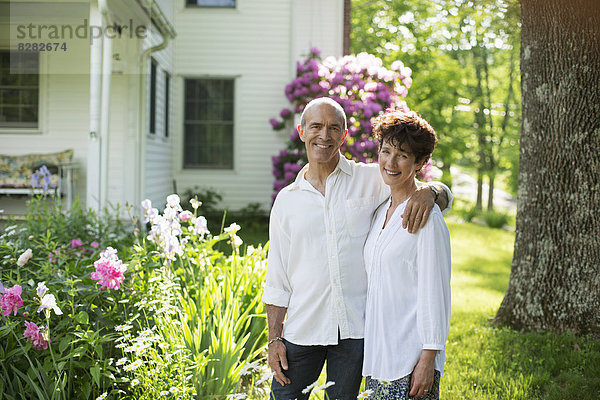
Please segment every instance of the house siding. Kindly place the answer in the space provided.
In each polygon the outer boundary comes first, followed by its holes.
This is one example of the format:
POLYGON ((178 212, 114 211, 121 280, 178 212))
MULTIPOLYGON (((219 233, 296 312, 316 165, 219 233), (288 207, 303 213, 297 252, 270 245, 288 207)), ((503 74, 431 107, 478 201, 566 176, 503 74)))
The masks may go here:
MULTIPOLYGON (((150 37, 116 42, 112 52, 120 55, 121 61, 114 61, 111 82, 110 114, 108 140, 108 185, 106 198, 109 204, 134 203, 137 199, 150 198, 157 207, 164 205, 166 195, 174 191, 174 180, 179 193, 196 186, 204 189, 213 188, 223 195, 225 207, 239 209, 252 202, 257 202, 267 209, 270 205, 273 181, 271 159, 284 147, 293 128, 278 132, 273 131, 268 120, 290 105, 284 95, 284 88, 295 74, 295 61, 307 54, 311 46, 321 48, 323 56, 341 56, 343 39, 343 0, 238 0, 236 8, 200 7, 186 8, 184 0, 157 0, 165 15, 175 27, 177 36, 166 49, 151 54, 158 63, 156 102, 156 133, 149 134, 149 59, 146 66, 148 72, 142 79, 145 90, 142 108, 139 103, 139 62, 142 51, 161 42, 162 38, 154 26, 150 37), (185 78, 211 78, 234 78, 234 168, 229 170, 183 169, 183 83, 185 78), (164 134, 165 71, 171 75, 170 134, 167 139, 164 134)), ((22 154, 36 152, 55 152, 73 148, 78 169, 77 193, 83 201, 86 197, 86 184, 90 122, 90 75, 72 75, 42 75, 40 81, 40 127, 36 133, 18 133, 0 130, 0 152, 6 154, 22 154)), ((123 22, 127 21, 136 6, 131 3, 114 2, 112 12, 123 22)), ((89 66, 89 53, 79 60, 89 66)))
POLYGON ((181 1, 174 17, 178 34, 175 43, 175 59, 174 102, 176 106, 173 129, 176 133, 174 165, 175 177, 179 191, 194 187, 215 189, 223 196, 224 206, 234 210, 256 201, 268 210, 271 200, 273 179, 271 157, 284 147, 291 131, 273 132, 268 120, 279 115, 279 110, 290 105, 284 95, 284 87, 295 74, 295 62, 302 55, 306 55, 312 45, 324 49, 323 55, 342 55, 342 0, 322 2, 314 0, 267 1, 237 1, 237 8, 185 8, 181 1), (183 117, 184 101, 183 84, 185 78, 211 78, 235 78, 234 119, 234 168, 230 170, 202 169, 183 169, 183 117))
MULTIPOLYGON (((85 200, 86 176, 86 165, 87 145, 89 126, 89 77, 84 75, 51 75, 41 74, 40 79, 40 92, 39 127, 35 133, 24 133, 14 129, 0 129, 0 154, 19 155, 33 153, 53 153, 70 149, 74 149, 74 161, 78 165, 76 195, 85 200)), ((39 64, 43 72, 48 66, 48 58, 43 54, 39 64)))
MULTIPOLYGON (((173 44, 171 41, 165 49, 151 54, 152 58, 157 64, 156 87, 155 132, 149 132, 150 94, 150 59, 147 66, 145 101, 146 101, 146 112, 144 124, 145 128, 145 166, 143 172, 145 176, 144 182, 143 197, 151 200, 155 206, 164 207, 166 196, 174 191, 173 182, 173 131, 171 127, 169 137, 165 137, 165 91, 166 73, 171 74, 171 93, 170 106, 172 110, 173 100, 173 44)), ((152 33, 143 47, 155 46, 162 42, 162 38, 154 26, 152 33)), ((169 16, 169 10, 165 10, 165 14, 169 16)), ((171 126, 173 118, 169 119, 171 126)))

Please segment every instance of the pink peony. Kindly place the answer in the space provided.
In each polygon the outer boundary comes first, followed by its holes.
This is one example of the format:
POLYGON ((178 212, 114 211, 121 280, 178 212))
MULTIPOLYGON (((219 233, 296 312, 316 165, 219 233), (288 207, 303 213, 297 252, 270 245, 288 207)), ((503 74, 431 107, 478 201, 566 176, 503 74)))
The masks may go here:
POLYGON ((90 243, 90 246, 93 248, 98 248, 99 246, 99 242, 95 241, 94 241, 90 243))
POLYGON ((23 305, 23 300, 21 299, 22 287, 18 285, 15 285, 11 288, 7 289, 4 293, 0 295, 0 306, 4 311, 3 315, 8 316, 12 311, 15 316, 17 313, 17 309, 23 305))
POLYGON ((91 274, 91 278, 98 281, 100 285, 110 289, 119 289, 121 284, 124 280, 124 273, 128 267, 116 258, 112 258, 102 257, 94 263, 96 271, 91 274))
POLYGON ((71 240, 71 248, 75 248, 79 247, 83 245, 83 242, 78 238, 71 240))
POLYGON ((35 323, 31 322, 25 321, 26 328, 24 333, 24 337, 28 338, 33 345, 36 350, 47 349, 48 347, 48 343, 50 340, 46 340, 43 335, 42 331, 35 323))

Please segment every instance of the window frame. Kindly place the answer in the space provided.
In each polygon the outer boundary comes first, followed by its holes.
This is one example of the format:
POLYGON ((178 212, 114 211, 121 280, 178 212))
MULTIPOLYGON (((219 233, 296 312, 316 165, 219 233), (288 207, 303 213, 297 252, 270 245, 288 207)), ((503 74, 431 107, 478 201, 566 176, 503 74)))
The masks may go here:
MULTIPOLYGON (((34 134, 41 133, 43 128, 45 118, 44 117, 45 108, 44 104, 46 92, 45 88, 46 80, 43 73, 45 69, 45 60, 42 53, 37 52, 37 57, 37 82, 37 104, 34 105, 37 109, 37 117, 34 125, 28 126, 0 126, 0 134, 34 134)), ((10 47, 0 47, 0 51, 8 53, 13 52, 18 52, 17 49, 10 47)), ((19 103, 19 105, 33 106, 33 103, 29 104, 19 103)))
MULTIPOLYGON (((182 80, 183 89, 182 92, 182 119, 181 152, 182 150, 181 165, 183 171, 214 170, 215 171, 234 172, 236 165, 236 144, 235 146, 236 136, 236 77, 228 76, 184 76, 182 80), (188 145, 186 141, 188 124, 187 119, 187 106, 188 102, 187 85, 188 81, 229 81, 232 85, 232 90, 231 97, 227 99, 230 103, 232 108, 231 113, 231 160, 227 165, 205 164, 196 163, 192 164, 186 158, 185 150, 188 145)), ((212 123, 207 121, 206 126, 212 123)), ((218 121, 229 123, 229 121, 218 121)), ((196 123, 198 126, 200 123, 196 123)))

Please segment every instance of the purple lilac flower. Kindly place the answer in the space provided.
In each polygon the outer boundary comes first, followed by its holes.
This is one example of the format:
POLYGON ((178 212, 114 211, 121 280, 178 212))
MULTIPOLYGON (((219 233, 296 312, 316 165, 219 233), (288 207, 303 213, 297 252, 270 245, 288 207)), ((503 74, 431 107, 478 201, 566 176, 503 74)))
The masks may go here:
POLYGON ((273 129, 278 129, 280 125, 280 122, 275 119, 276 118, 271 118, 269 121, 273 129))
POLYGON ((283 108, 280 112, 280 116, 282 119, 286 119, 288 117, 292 114, 292 111, 288 108, 283 108))

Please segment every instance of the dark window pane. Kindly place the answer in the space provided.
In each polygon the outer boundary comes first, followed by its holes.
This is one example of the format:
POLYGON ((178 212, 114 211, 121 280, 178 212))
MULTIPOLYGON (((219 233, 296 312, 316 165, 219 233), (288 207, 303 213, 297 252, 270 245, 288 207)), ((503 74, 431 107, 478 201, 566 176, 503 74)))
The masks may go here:
POLYGON ((37 108, 31 107, 22 107, 21 110, 21 121, 26 122, 36 122, 37 120, 37 108))
POLYGON ((224 81, 223 88, 223 97, 226 99, 233 99, 233 90, 234 92, 233 84, 233 80, 228 80, 230 81, 224 81))
POLYGON ((227 102, 225 102, 224 105, 223 119, 226 121, 230 121, 233 122, 233 103, 227 102))
POLYGON ((0 52, 0 93, 0 128, 37 128, 38 116, 39 76, 39 53, 10 52, 5 50, 0 52))
POLYGON ((37 105, 38 101, 38 91, 34 89, 35 90, 29 89, 25 89, 21 91, 21 104, 33 105, 37 105))
POLYGON ((20 108, 17 106, 12 105, 8 106, 5 105, 2 109, 2 115, 0 116, 0 120, 8 122, 16 122, 20 121, 20 108))
POLYGON ((19 104, 20 98, 20 91, 15 89, 2 89, 1 92, 2 103, 5 104, 15 105, 19 104))
POLYGON ((185 86, 184 130, 185 134, 184 153, 184 167, 233 168, 233 91, 234 85, 232 79, 186 79, 185 86))
POLYGON ((235 7, 235 0, 187 0, 187 4, 190 6, 201 6, 222 7, 235 7))
POLYGON ((150 84, 150 118, 149 129, 150 133, 156 133, 156 83, 157 65, 154 59, 151 59, 150 84))
POLYGON ((165 137, 168 137, 170 133, 169 125, 170 123, 170 117, 169 119, 170 113, 170 76, 169 74, 165 74, 165 124, 164 131, 165 137))

